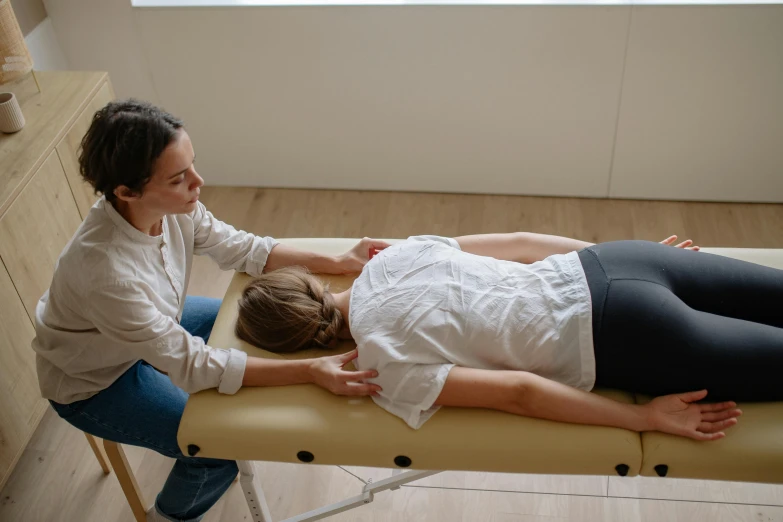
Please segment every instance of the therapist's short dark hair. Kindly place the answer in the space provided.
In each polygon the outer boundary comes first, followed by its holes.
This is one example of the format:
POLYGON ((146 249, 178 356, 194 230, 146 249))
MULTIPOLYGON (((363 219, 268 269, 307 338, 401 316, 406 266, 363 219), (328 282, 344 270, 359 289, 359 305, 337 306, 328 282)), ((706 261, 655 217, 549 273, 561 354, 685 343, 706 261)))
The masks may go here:
POLYGON ((83 179, 91 185, 97 194, 104 194, 107 200, 113 202, 116 198, 114 191, 118 186, 126 186, 135 193, 141 194, 145 185, 152 176, 155 163, 165 149, 174 139, 177 133, 185 125, 182 121, 162 109, 147 102, 132 99, 111 102, 94 114, 90 127, 81 142, 81 151, 79 157, 80 171, 83 179))

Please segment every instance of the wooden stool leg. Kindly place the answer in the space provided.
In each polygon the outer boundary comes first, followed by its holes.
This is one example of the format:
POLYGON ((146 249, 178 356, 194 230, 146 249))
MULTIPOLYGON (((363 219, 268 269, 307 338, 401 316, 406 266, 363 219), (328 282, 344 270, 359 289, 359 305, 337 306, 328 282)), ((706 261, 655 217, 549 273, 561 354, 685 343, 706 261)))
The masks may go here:
POLYGON ((146 522, 146 514, 147 508, 140 489, 121 445, 104 439, 104 445, 106 452, 137 522, 146 522))
POLYGON ((111 469, 109 463, 103 449, 101 447, 96 438, 90 434, 84 432, 85 435, 100 465, 103 470, 104 474, 111 474, 111 469))

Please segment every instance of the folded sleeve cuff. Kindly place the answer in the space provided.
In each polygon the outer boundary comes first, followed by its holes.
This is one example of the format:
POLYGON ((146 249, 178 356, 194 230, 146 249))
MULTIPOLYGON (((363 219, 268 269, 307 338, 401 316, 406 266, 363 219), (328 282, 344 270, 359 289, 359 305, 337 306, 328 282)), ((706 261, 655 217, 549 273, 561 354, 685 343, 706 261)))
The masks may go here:
POLYGON ((229 358, 218 388, 219 392, 225 394, 235 394, 241 388, 246 366, 247 356, 245 352, 233 348, 229 350, 229 358))
POLYGON ((271 237, 267 237, 255 236, 254 239, 253 249, 250 257, 250 261, 247 265, 246 273, 255 277, 261 275, 271 252, 274 247, 280 243, 277 240, 271 237))

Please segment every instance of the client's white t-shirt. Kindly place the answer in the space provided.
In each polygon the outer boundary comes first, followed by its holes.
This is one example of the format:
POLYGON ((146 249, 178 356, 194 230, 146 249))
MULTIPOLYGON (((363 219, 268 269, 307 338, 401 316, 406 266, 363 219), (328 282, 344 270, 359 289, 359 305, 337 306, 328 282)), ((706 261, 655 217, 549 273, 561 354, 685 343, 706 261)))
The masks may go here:
POLYGON ((527 371, 582 390, 591 391, 595 381, 595 362, 592 338, 592 311, 590 294, 583 268, 576 252, 553 256, 529 265, 461 252, 457 240, 434 236, 415 236, 382 251, 367 264, 352 286, 349 325, 359 350, 357 369, 377 369, 380 377, 370 380, 384 389, 374 400, 380 406, 403 419, 411 427, 418 428, 438 410, 433 406, 453 365, 479 369, 527 371))

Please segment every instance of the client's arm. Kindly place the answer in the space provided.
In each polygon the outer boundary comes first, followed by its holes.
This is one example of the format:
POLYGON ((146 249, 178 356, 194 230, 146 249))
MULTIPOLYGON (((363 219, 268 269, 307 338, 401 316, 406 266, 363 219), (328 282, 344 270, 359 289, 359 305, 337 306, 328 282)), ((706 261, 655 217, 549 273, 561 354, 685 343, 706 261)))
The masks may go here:
POLYGON ((656 430, 701 440, 716 440, 726 435, 720 431, 736 424, 736 417, 741 414, 734 403, 728 402, 716 404, 690 404, 705 397, 706 391, 660 397, 646 405, 626 404, 564 385, 527 372, 483 370, 455 367, 450 372, 442 391, 434 405, 443 406, 480 407, 499 410, 519 415, 573 423, 618 427, 640 432, 656 430))
MULTIPOLYGON (((463 251, 479 255, 528 264, 545 259, 551 255, 568 253, 593 245, 589 242, 558 236, 526 232, 483 234, 463 236, 455 238, 463 251)), ((673 246, 680 248, 699 250, 699 246, 692 246, 692 240, 687 240, 673 246)), ((677 236, 673 235, 662 241, 661 244, 672 245, 677 240, 677 236)))
POLYGON ((483 234, 464 236, 455 238, 463 251, 479 255, 528 264, 538 261, 555 254, 562 254, 584 248, 593 245, 593 243, 557 236, 525 232, 483 234))
POLYGON ((311 272, 325 274, 344 274, 361 272, 362 268, 374 254, 390 246, 387 242, 364 237, 352 248, 344 254, 336 256, 323 254, 304 250, 281 244, 274 246, 269 254, 263 272, 269 272, 282 267, 297 265, 307 267, 311 272))

